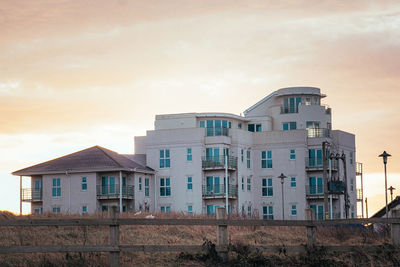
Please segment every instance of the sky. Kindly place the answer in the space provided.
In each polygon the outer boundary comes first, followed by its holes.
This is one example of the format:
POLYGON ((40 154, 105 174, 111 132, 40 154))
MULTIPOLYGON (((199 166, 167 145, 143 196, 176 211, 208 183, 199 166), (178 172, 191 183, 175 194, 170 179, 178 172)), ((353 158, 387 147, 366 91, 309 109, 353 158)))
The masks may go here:
MULTIPOLYGON (((356 160, 364 164, 365 195, 369 200, 369 216, 384 204, 384 180, 382 159, 377 157, 384 149, 392 155, 388 164, 388 186, 392 185, 400 191, 400 143, 399 139, 400 121, 400 8, 399 1, 288 1, 198 1, 176 0, 161 1, 95 0, 79 1, 57 0, 16 1, 0 0, 0 210, 19 211, 19 178, 11 175, 13 171, 95 145, 100 145, 121 153, 133 153, 133 136, 142 135, 154 128, 155 114, 194 112, 225 112, 239 114, 270 93, 282 87, 297 86, 317 86, 328 96, 323 101, 332 108, 332 127, 356 134, 356 160)), ((24 213, 30 209, 24 205, 24 213)))

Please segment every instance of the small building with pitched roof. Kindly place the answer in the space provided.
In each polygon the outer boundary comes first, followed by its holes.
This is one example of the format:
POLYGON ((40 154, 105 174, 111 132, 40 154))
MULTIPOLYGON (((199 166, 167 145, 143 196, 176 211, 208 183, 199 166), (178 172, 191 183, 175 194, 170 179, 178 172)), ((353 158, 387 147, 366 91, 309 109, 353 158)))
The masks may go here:
POLYGON ((99 146, 95 146, 74 153, 13 172, 12 174, 22 177, 27 176, 31 177, 31 188, 21 188, 21 201, 31 203, 31 213, 45 213, 45 212, 79 214, 107 211, 111 205, 120 206, 121 211, 128 211, 140 209, 154 210, 154 170, 144 165, 142 156, 122 155, 108 149, 99 146), (134 160, 139 159, 140 163, 134 160))

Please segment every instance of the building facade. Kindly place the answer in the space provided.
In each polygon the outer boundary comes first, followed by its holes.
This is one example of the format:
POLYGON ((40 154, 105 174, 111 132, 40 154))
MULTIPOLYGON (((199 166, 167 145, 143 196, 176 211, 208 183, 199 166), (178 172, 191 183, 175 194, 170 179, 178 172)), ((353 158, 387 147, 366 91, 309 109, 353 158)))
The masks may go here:
POLYGON ((334 218, 356 217, 357 212, 355 159, 355 135, 338 130, 332 130, 331 109, 320 102, 324 96, 317 87, 293 87, 277 90, 246 110, 242 116, 224 113, 192 113, 161 115, 156 116, 155 129, 148 131, 146 136, 135 137, 135 153, 147 155, 147 165, 156 171, 156 196, 155 209, 161 211, 171 210, 191 213, 214 214, 217 207, 226 205, 226 190, 228 193, 228 208, 229 212, 268 219, 305 219, 305 208, 313 209, 317 219, 325 219, 327 214, 334 218), (325 204, 325 187, 329 194, 329 208, 325 204), (282 195, 281 173, 285 176, 282 195), (327 185, 324 180, 324 163, 326 170, 327 185), (228 172, 228 181, 226 186, 225 177, 228 172), (323 142, 326 148, 323 152, 323 142), (325 151, 326 161, 323 160, 325 151))
POLYGON ((21 200, 32 202, 32 212, 54 212, 79 213, 104 211, 111 205, 120 205, 123 211, 146 210, 154 212, 184 212, 190 214, 214 214, 217 207, 228 205, 229 212, 246 216, 268 219, 304 219, 306 208, 314 209, 315 219, 357 217, 355 135, 338 130, 332 130, 331 109, 320 102, 325 97, 317 87, 292 87, 277 90, 244 111, 244 116, 225 113, 193 113, 158 115, 155 119, 155 129, 147 131, 146 136, 135 137, 135 155, 123 155, 98 147, 78 152, 79 160, 61 163, 56 160, 72 158, 70 155, 18 171, 12 174, 32 177, 30 191, 21 190, 21 200), (39 191, 40 199, 34 199, 39 191), (102 152, 107 158, 99 157, 102 152))

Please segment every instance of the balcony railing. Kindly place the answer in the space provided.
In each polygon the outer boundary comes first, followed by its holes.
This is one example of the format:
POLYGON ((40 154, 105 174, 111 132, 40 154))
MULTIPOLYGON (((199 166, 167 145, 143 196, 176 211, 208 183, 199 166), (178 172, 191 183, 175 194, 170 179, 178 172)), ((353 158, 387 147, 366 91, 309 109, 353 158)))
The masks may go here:
POLYGON ((362 175, 363 171, 363 164, 358 162, 356 162, 356 175, 362 175))
POLYGON ((362 189, 357 189, 356 194, 357 201, 362 201, 363 199, 363 194, 362 189))
POLYGON ((21 194, 22 201, 32 202, 35 201, 42 201, 42 190, 41 188, 37 189, 28 188, 26 189, 22 189, 22 196, 21 194))
POLYGON ((281 114, 296 113, 298 113, 298 106, 281 106, 281 114))
POLYGON ((207 127, 206 130, 206 136, 228 136, 229 131, 228 128, 224 127, 207 127))
MULTIPOLYGON (((225 156, 220 156, 216 157, 210 156, 211 157, 204 156, 206 157, 202 157, 202 167, 205 168, 224 168, 225 166, 225 156)), ((237 157, 229 156, 228 157, 228 168, 232 169, 236 169, 237 167, 237 157)))
POLYGON ((330 136, 330 131, 329 129, 321 128, 307 128, 308 136, 308 138, 323 138, 321 137, 329 138, 330 136))
MULTIPOLYGON (((322 169, 323 167, 323 159, 321 158, 311 158, 307 157, 306 159, 305 157, 305 164, 307 169, 322 169)), ((332 170, 337 170, 338 168, 338 160, 332 158, 331 163, 332 170)), ((327 163, 327 167, 329 170, 329 160, 327 163)))
POLYGON ((324 194, 324 192, 323 185, 306 185, 306 195, 309 196, 323 196, 324 194))
MULTIPOLYGON (((114 198, 118 198, 120 193, 120 189, 119 184, 114 184, 116 185, 97 185, 97 196, 99 197, 114 198)), ((134 187, 132 186, 122 186, 122 197, 127 198, 133 198, 134 194, 134 187)))
MULTIPOLYGON (((224 197, 225 195, 225 191, 226 189, 225 184, 218 184, 214 185, 203 185, 203 197, 212 197, 219 196, 224 197)), ((236 197, 238 194, 237 185, 228 185, 228 196, 231 197, 236 197)))

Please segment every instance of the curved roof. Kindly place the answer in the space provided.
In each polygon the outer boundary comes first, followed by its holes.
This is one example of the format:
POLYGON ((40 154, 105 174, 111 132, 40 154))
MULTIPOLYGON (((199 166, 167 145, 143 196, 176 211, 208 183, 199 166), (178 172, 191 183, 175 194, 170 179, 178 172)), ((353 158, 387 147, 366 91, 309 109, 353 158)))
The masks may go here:
POLYGON ((95 146, 70 154, 48 161, 22 169, 11 173, 14 175, 28 175, 26 176, 35 175, 52 174, 69 173, 89 172, 102 171, 134 171, 153 172, 153 170, 126 157, 113 151, 107 149, 99 146, 95 146))

